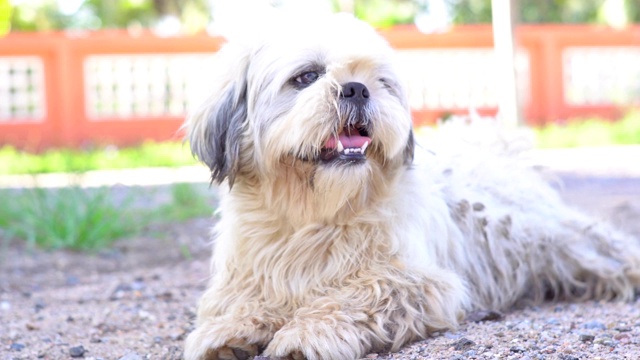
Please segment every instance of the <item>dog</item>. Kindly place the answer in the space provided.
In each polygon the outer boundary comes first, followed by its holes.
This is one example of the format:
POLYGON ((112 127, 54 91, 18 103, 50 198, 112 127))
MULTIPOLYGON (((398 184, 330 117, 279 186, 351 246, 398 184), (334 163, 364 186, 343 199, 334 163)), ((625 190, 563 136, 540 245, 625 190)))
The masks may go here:
POLYGON ((196 327, 185 342, 185 360, 246 359, 256 355, 297 359, 356 359, 372 351, 394 351, 433 332, 456 327, 471 310, 504 310, 520 301, 606 299, 631 300, 640 282, 640 248, 636 240, 567 206, 541 176, 505 146, 416 146, 407 92, 399 76, 392 49, 371 27, 348 15, 334 15, 321 21, 302 21, 283 30, 266 31, 256 39, 228 43, 219 51, 213 95, 184 122, 192 152, 211 169, 212 181, 223 189, 215 231, 210 284, 199 301, 196 327))

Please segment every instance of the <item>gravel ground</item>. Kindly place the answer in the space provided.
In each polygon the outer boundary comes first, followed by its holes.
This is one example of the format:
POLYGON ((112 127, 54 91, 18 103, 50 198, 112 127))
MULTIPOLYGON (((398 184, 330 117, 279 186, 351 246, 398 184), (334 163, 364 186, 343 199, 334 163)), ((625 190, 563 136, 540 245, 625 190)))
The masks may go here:
MULTIPOLYGON (((196 301, 206 284, 209 253, 207 234, 211 223, 210 219, 196 219, 182 224, 158 225, 148 229, 139 237, 119 241, 113 248, 92 254, 63 251, 49 252, 24 248, 22 244, 14 242, 0 249, 0 359, 68 359, 72 358, 133 360, 146 359, 180 359, 184 337, 192 328, 196 301)), ((591 301, 584 303, 547 303, 537 306, 520 306, 502 314, 475 314, 455 331, 441 333, 391 354, 368 354, 369 359, 640 359, 640 303, 611 303, 591 301)), ((606 217, 640 237, 640 176, 607 177, 569 173, 558 173, 564 184, 562 188, 563 196, 570 202, 597 216, 606 217)), ((162 188, 153 187, 148 190, 161 195, 162 188)), ((0 245, 7 242, 0 233, 0 245)))

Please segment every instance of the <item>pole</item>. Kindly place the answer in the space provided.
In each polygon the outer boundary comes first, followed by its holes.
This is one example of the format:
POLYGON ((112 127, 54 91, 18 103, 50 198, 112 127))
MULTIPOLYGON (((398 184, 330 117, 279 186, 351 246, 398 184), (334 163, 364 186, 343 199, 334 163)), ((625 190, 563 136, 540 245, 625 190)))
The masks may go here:
POLYGON ((515 61, 515 57, 514 30, 517 23, 517 4, 518 0, 492 0, 492 15, 494 47, 496 62, 497 74, 497 90, 499 109, 501 120, 505 125, 515 127, 522 124, 522 117, 517 84, 515 61))

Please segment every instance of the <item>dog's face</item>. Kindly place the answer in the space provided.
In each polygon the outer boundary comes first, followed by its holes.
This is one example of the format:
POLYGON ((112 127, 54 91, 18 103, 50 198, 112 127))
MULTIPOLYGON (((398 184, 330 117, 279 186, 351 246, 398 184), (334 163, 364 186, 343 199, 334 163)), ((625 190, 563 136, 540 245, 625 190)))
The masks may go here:
POLYGON ((269 34, 251 44, 227 44, 218 55, 218 66, 221 74, 214 84, 214 94, 187 122, 192 151, 211 168, 213 181, 221 182, 226 179, 231 185, 240 179, 262 183, 286 179, 288 187, 300 186, 311 192, 344 192, 342 198, 371 184, 372 179, 383 175, 391 169, 410 163, 413 156, 413 142, 410 113, 404 89, 397 77, 391 58, 393 54, 387 43, 366 24, 346 15, 335 15, 322 24, 310 24, 269 34))

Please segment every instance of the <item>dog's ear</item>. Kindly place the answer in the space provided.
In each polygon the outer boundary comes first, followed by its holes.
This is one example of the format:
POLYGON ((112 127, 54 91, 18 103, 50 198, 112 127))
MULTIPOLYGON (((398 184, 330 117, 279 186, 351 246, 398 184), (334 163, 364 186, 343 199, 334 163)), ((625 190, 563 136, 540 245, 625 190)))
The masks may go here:
POLYGON ((415 149, 415 143, 413 130, 411 130, 409 134, 409 135, 406 146, 403 153, 404 157, 404 163, 405 165, 409 165, 413 162, 415 149))
POLYGON ((185 125, 192 152, 198 159, 206 164, 211 169, 212 182, 220 183, 226 179, 231 187, 239 170, 240 163, 241 141, 247 118, 247 70, 249 62, 249 53, 224 47, 217 56, 217 65, 221 71, 226 71, 216 77, 213 95, 197 110, 189 116, 185 125))

